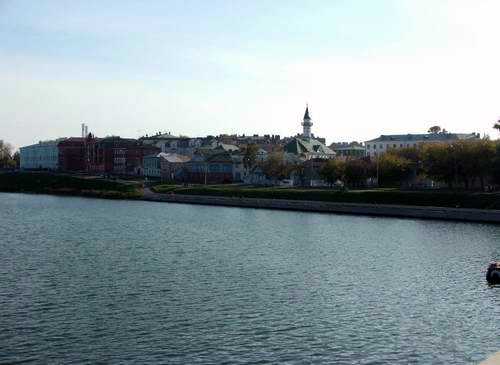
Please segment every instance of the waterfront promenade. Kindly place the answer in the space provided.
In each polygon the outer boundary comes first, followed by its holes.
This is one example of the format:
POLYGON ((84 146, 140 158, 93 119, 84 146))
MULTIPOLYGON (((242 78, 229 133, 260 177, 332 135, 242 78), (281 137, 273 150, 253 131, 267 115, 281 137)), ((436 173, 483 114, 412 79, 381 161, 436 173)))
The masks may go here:
POLYGON ((201 186, 189 187, 169 185, 161 187, 164 191, 143 186, 141 181, 125 181, 60 174, 36 173, 0 173, 0 191, 57 195, 67 195, 115 199, 139 200, 178 203, 256 208, 346 214, 448 220, 468 222, 500 223, 500 202, 498 194, 435 193, 394 191, 366 191, 341 193, 327 190, 283 189, 263 189, 232 186, 201 186))
POLYGON ((315 212, 345 214, 398 217, 448 220, 474 222, 478 222, 495 223, 500 224, 500 210, 492 210, 442 207, 377 204, 345 203, 281 199, 247 198, 198 195, 162 194, 152 192, 149 188, 145 188, 144 193, 143 200, 163 202, 208 205, 272 209, 315 212))

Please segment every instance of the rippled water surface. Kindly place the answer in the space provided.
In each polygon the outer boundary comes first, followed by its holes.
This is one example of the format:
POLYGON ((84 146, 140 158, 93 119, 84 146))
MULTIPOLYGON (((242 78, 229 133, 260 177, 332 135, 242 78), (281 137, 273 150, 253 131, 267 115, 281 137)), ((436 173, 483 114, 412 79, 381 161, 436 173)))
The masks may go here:
POLYGON ((114 201, 0 193, 0 363, 32 362, 37 363, 133 363, 195 364, 284 363, 290 364, 327 363, 345 364, 420 363, 462 364, 475 362, 500 349, 500 289, 486 286, 483 270, 490 259, 500 256, 500 226, 386 218, 378 218, 128 201, 114 201))

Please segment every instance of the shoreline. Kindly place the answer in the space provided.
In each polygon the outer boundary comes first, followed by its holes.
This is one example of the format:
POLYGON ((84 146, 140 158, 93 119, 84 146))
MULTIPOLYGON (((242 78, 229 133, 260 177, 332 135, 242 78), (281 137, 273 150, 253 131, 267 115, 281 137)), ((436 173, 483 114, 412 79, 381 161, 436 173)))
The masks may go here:
POLYGON ((465 208, 451 208, 445 207, 375 204, 349 203, 323 202, 319 201, 277 199, 228 197, 201 195, 161 194, 146 191, 141 200, 148 201, 189 204, 237 207, 247 208, 268 209, 341 214, 407 218, 431 219, 468 222, 491 223, 500 224, 500 210, 492 210, 465 208))
POLYGON ((110 180, 92 176, 83 177, 69 174, 21 172, 15 173, 0 173, 0 191, 9 192, 44 194, 63 196, 74 196, 124 200, 136 200, 249 208, 286 210, 295 211, 409 218, 418 219, 431 219, 500 224, 500 193, 484 193, 456 191, 405 191, 390 189, 378 189, 341 192, 329 189, 294 189, 266 188, 217 185, 212 186, 198 185, 193 186, 167 185, 156 185, 152 188, 139 181, 110 180))
POLYGON ((326 202, 322 201, 256 198, 231 197, 204 195, 172 194, 155 193, 146 188, 142 196, 125 196, 118 192, 88 191, 74 191, 69 190, 57 191, 0 191, 5 193, 38 194, 61 196, 68 196, 118 200, 143 201, 199 205, 234 207, 260 209, 285 210, 290 211, 369 216, 439 220, 496 224, 500 224, 500 210, 494 210, 467 208, 457 208, 430 206, 398 205, 386 204, 352 203, 326 202))

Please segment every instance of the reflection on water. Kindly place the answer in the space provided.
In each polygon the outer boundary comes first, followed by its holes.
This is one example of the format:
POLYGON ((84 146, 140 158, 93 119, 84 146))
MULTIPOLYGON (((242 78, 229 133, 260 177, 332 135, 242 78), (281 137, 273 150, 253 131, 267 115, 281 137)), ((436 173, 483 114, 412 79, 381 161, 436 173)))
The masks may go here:
POLYGON ((32 361, 40 363, 94 362, 194 364, 249 363, 435 363, 458 364, 475 362, 499 349, 500 289, 486 286, 483 269, 490 260, 500 256, 500 226, 488 225, 231 208, 11 194, 0 194, 0 362, 32 361))

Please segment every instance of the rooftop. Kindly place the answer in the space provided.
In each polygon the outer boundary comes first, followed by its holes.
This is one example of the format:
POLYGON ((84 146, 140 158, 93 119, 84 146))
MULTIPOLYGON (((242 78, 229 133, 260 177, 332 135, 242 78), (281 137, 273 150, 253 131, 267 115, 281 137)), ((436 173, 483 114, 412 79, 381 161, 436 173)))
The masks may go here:
POLYGON ((298 138, 296 137, 286 144, 284 148, 285 152, 296 154, 298 155, 308 153, 313 153, 329 155, 335 155, 335 152, 325 145, 319 141, 311 138, 298 138))
POLYGON ((363 146, 356 145, 352 145, 350 146, 343 146, 333 147, 333 150, 336 151, 353 151, 351 150, 365 151, 365 147, 363 146))
POLYGON ((171 163, 182 163, 187 162, 191 160, 191 157, 174 153, 167 153, 161 152, 156 156, 162 158, 171 163))
POLYGON ((168 133, 164 133, 162 134, 158 133, 154 135, 147 135, 139 139, 151 139, 155 140, 157 139, 161 140, 170 139, 188 139, 191 137, 183 136, 178 136, 168 133))
POLYGON ((416 141, 420 142, 427 141, 440 141, 461 140, 476 139, 480 137, 478 133, 466 133, 468 134, 460 133, 431 133, 429 134, 411 134, 389 135, 381 135, 380 137, 370 140, 366 141, 366 143, 373 142, 399 141, 416 141))

